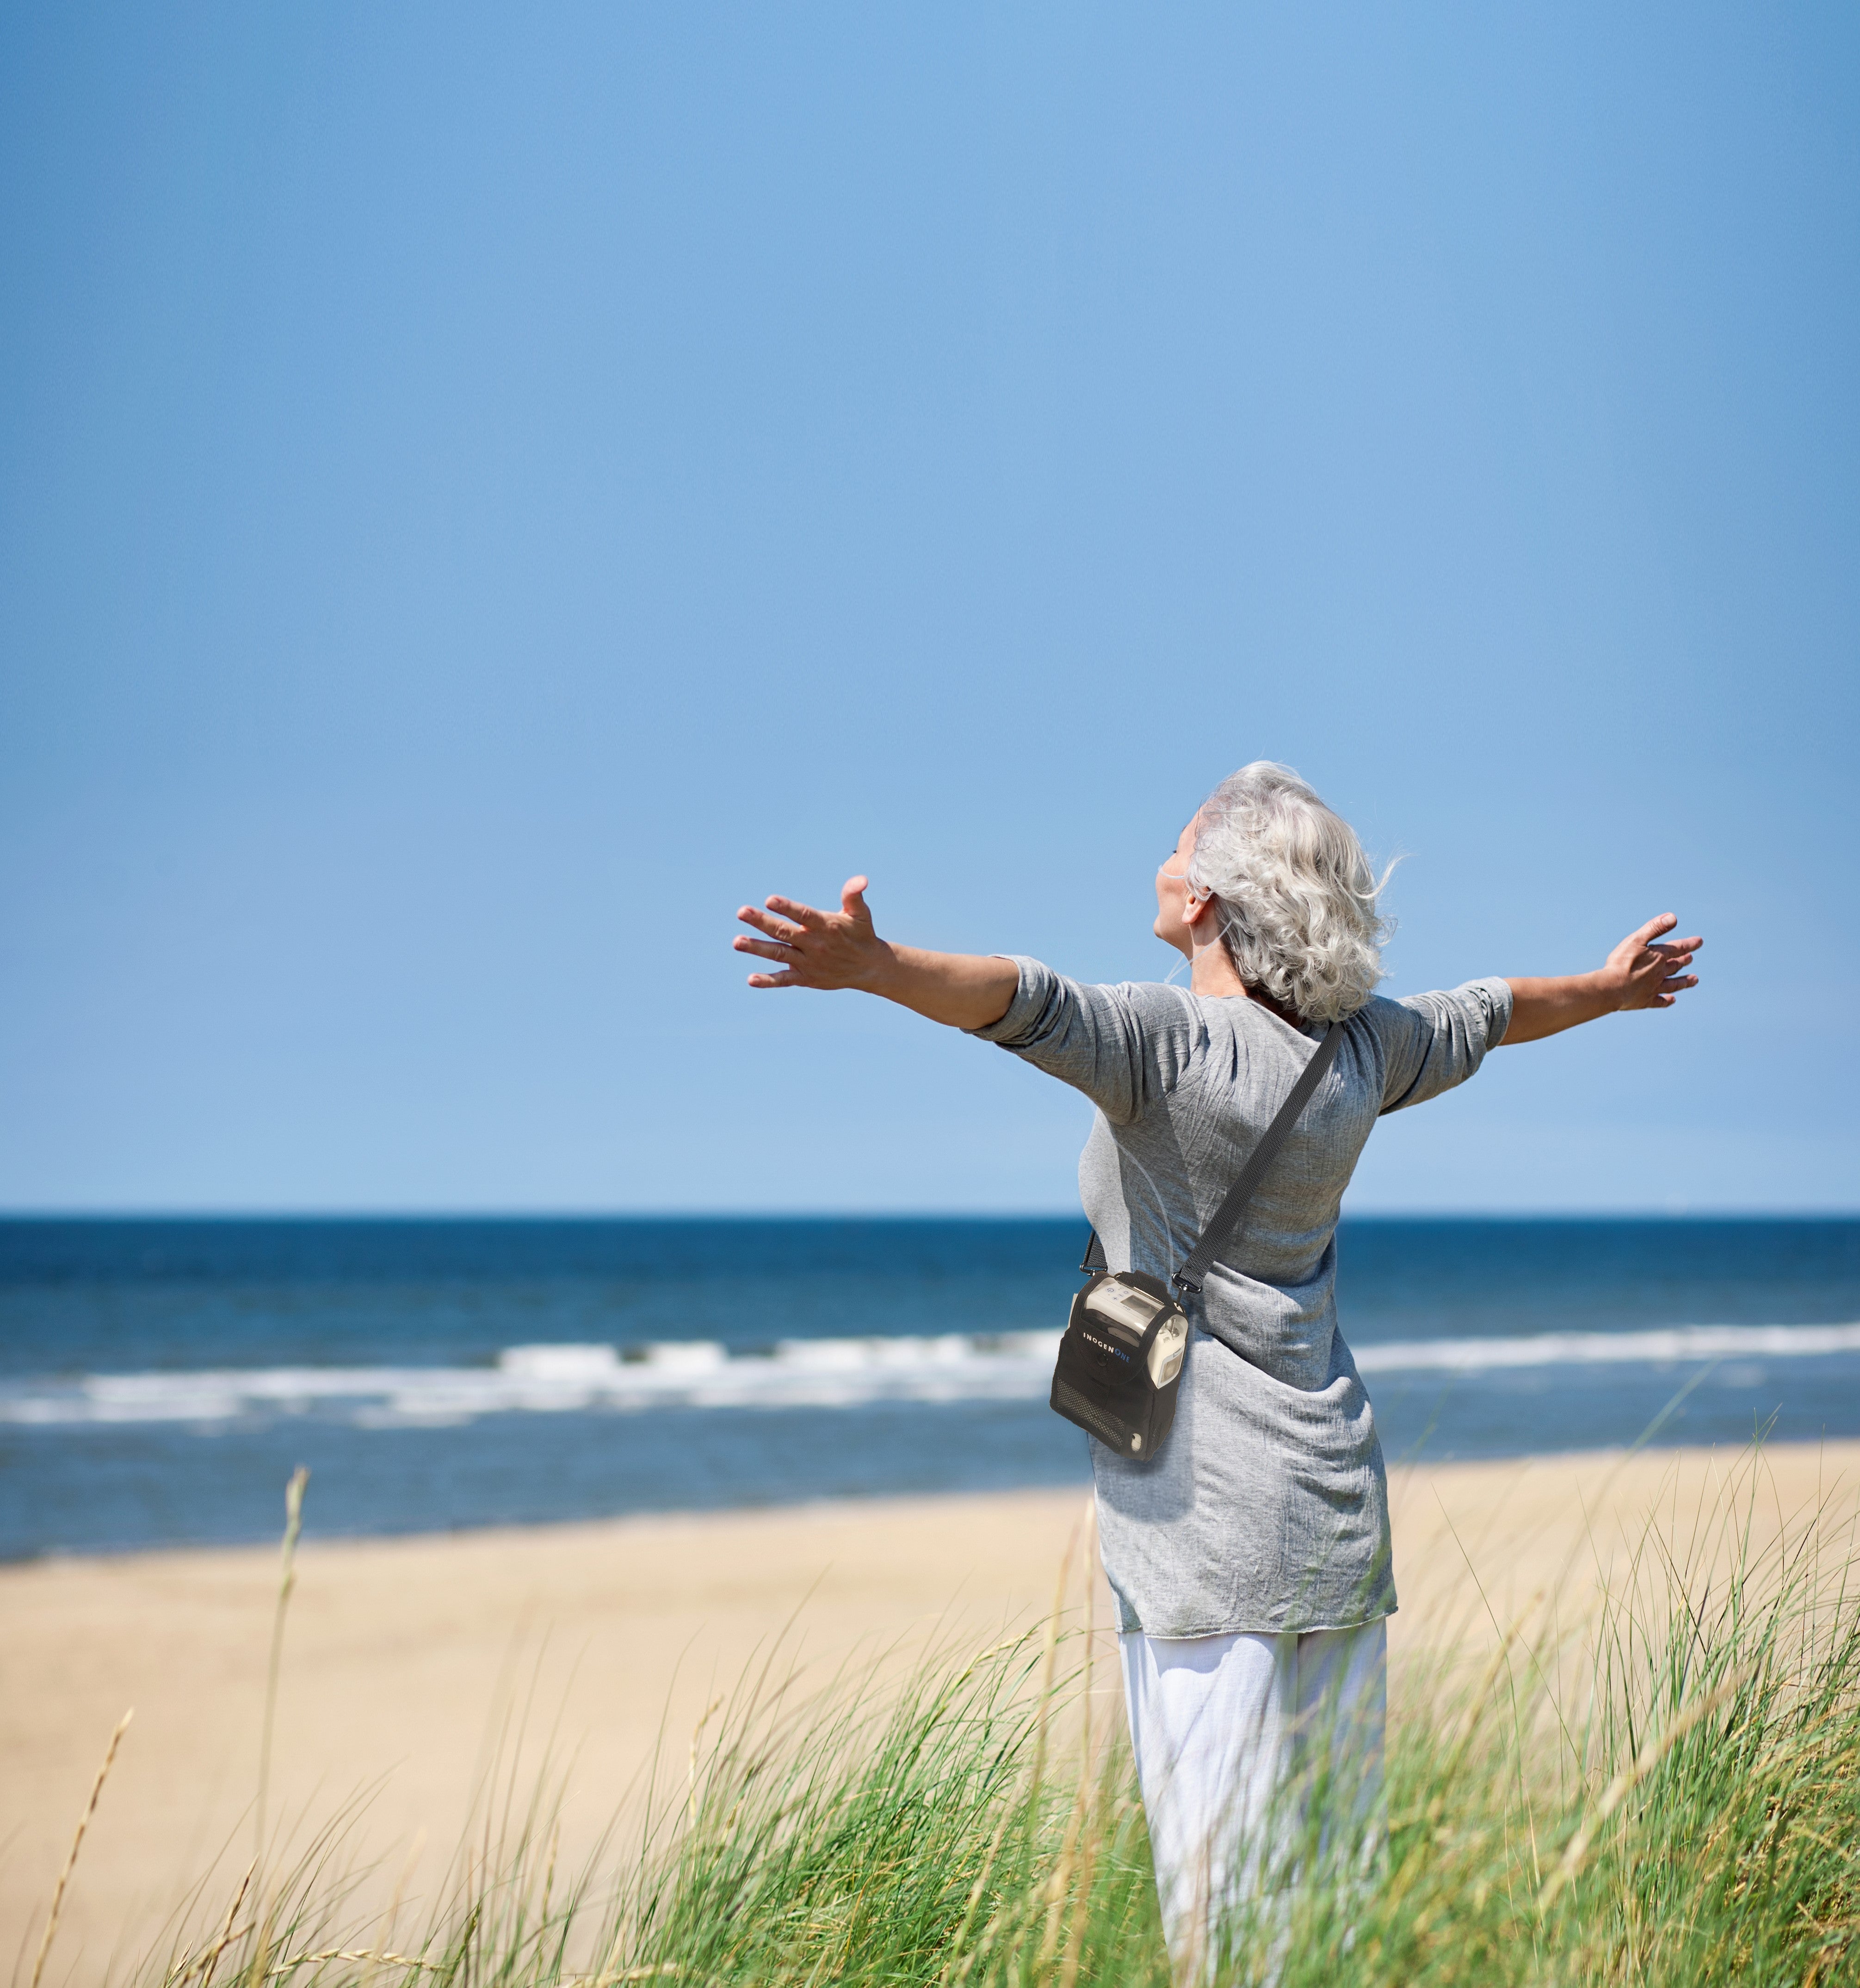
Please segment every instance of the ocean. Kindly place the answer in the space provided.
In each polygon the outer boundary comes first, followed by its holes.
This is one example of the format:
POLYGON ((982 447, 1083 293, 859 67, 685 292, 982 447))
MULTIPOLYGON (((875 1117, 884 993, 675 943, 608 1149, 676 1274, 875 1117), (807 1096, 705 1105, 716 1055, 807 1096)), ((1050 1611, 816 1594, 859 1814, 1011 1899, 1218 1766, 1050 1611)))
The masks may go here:
MULTIPOLYGON (((309 1466, 309 1534, 416 1532, 847 1496, 1086 1482, 1085 1439, 1045 1405, 1053 1355, 1086 1233, 1078 1219, 13 1219, 0 1221, 0 1558, 274 1537, 289 1471, 309 1466)), ((1860 1436, 1860 1219, 1348 1219, 1339 1231, 1339 1314, 1376 1406, 1389 1459, 1487 1457, 1619 1445, 1860 1436)))

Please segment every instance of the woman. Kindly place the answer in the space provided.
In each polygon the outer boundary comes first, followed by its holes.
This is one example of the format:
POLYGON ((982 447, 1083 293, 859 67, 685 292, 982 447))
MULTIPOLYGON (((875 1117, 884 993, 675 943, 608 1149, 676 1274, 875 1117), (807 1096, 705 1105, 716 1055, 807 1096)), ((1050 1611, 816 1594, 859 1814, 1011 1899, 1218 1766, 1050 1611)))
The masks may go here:
POLYGON ((734 942, 778 968, 749 976, 751 987, 858 988, 996 1043, 1084 1092, 1099 1109, 1079 1168, 1082 1202, 1111 1266, 1167 1277, 1182 1262, 1329 1026, 1344 1030, 1340 1049, 1190 1309, 1193 1326, 1173 1430, 1154 1461, 1135 1462, 1090 1439, 1104 1567, 1118 1603, 1128 1709, 1170 1949, 1185 1979, 1200 1971, 1220 1913, 1247 1872, 1256 1879, 1275 1795, 1297 1772, 1372 1806, 1379 1795, 1386 1618, 1395 1609, 1385 1470, 1371 1407, 1337 1323, 1333 1293, 1339 1202, 1377 1116, 1434 1097, 1472 1076, 1491 1046, 1534 1040, 1622 1009, 1667 1008, 1696 978, 1685 972, 1700 939, 1659 942, 1677 921, 1663 915, 1622 941, 1595 972, 1551 979, 1489 979, 1396 1001, 1380 998, 1379 884, 1354 833, 1289 769, 1260 761, 1226 779, 1197 812, 1157 874, 1156 934, 1190 961, 1188 991, 1166 984, 1080 986, 1032 959, 936 954, 881 941, 855 877, 835 915, 777 896, 738 915, 763 936, 734 942))

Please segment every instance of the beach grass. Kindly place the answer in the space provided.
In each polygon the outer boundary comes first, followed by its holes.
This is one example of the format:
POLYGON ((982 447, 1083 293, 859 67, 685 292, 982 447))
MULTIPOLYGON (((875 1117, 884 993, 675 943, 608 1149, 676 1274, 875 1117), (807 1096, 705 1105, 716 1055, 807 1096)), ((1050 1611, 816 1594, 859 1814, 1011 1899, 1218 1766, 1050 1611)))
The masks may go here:
MULTIPOLYGON (((1761 1452, 1754 1450, 1711 1511, 1654 1523, 1578 1622, 1560 1621, 1555 1598, 1396 1676, 1386 1757, 1386 1827, 1354 1828, 1341 1790, 1301 1788, 1273 1831, 1268 1885, 1236 1902, 1210 1966, 1220 1981, 1324 1988, 1354 1984, 1828 1984, 1860 1980, 1860 1595, 1853 1591, 1854 1540, 1813 1510, 1760 1530, 1751 1521, 1767 1492, 1761 1452)), ((470 1988, 658 1981, 717 1984, 1167 1984, 1146 1835, 1105 1639, 1093 1641, 1055 1616, 964 1660, 944 1650, 899 1679, 895 1661, 811 1681, 775 1651, 689 1735, 667 1736, 649 1789, 590 1858, 564 1870, 547 1779, 498 1778, 436 1903, 358 1918, 340 1819, 276 1871, 253 1865, 136 1978, 147 1988, 284 1983, 470 1988)))

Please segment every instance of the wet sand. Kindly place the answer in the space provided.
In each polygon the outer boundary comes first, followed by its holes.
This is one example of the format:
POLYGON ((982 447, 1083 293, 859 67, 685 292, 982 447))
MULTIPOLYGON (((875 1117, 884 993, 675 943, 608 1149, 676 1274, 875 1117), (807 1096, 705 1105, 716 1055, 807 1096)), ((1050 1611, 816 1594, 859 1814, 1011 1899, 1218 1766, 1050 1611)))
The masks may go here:
MULTIPOLYGON (((1071 1543, 1068 1608, 1082 1614, 1086 1495, 1073 1490, 872 1502, 400 1539, 305 1543, 285 1644, 272 1773, 274 1814, 319 1823, 368 1790, 354 1841, 380 1862, 379 1887, 430 1891, 457 1839, 498 1736, 523 1725, 532 1767, 549 1745, 568 1771, 563 1854, 569 1858, 636 1795, 661 1734, 678 1777, 704 1710, 771 1647, 817 1670, 889 1651, 894 1665, 939 1639, 965 1654, 1050 1611, 1071 1543)), ((100 1979, 109 1959, 143 1950, 216 1856, 235 1884, 248 1858, 278 1554, 266 1547, 47 1561, 0 1568, 0 1966, 30 1967, 52 1888, 112 1728, 128 1707, 136 1711, 83 1847, 47 1980, 100 1979)), ((1768 1450, 1750 1496, 1747 1453, 1674 1451, 1418 1467, 1395 1478, 1399 1613, 1390 1633, 1396 1689, 1443 1656, 1473 1658, 1524 1609, 1568 1628, 1573 1648, 1595 1582, 1622 1570, 1651 1520, 1683 1550, 1740 1476, 1758 1538, 1821 1505, 1850 1523, 1860 1505, 1860 1442, 1768 1450)), ((1101 1635, 1112 1621, 1101 1580, 1092 1601, 1101 1635)))

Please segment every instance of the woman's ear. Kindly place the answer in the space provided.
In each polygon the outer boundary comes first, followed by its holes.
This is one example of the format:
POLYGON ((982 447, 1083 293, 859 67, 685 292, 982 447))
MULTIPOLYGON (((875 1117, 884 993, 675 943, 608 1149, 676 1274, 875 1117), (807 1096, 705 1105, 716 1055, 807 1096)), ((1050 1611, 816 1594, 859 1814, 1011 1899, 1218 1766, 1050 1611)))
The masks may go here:
POLYGON ((1183 915, 1183 922, 1191 926, 1197 925, 1206 914, 1213 901, 1212 894, 1199 897, 1191 888, 1186 892, 1183 915))

